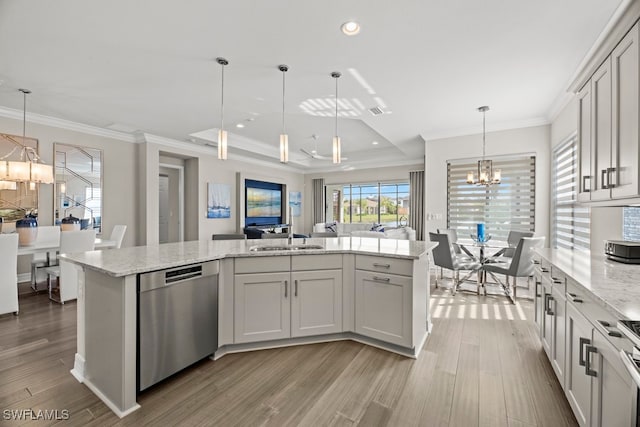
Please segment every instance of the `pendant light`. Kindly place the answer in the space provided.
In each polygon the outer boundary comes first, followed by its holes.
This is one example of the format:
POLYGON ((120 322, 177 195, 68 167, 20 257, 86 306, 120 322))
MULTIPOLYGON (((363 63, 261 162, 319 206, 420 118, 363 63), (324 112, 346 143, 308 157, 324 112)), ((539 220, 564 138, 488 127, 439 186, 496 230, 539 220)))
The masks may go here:
POLYGON ((490 108, 487 106, 480 106, 477 110, 483 113, 483 123, 482 156, 481 160, 478 160, 477 173, 477 178, 471 170, 467 175, 467 183, 469 184, 489 186, 495 184, 500 184, 501 180, 501 170, 497 169, 494 172, 492 164, 492 160, 485 159, 486 137, 486 112, 490 108))
POLYGON ((221 66, 222 73, 221 84, 221 123, 220 128, 218 134, 218 159, 223 160, 227 160, 227 131, 224 130, 224 69, 228 62, 225 58, 219 57, 215 59, 221 66))
POLYGON ((332 148, 333 162, 335 164, 341 163, 341 140, 338 134, 338 80, 341 76, 340 72, 335 71, 330 74, 335 80, 335 134, 333 138, 332 148))
POLYGON ((282 102, 282 132, 280 136, 280 163, 288 163, 289 157, 288 140, 288 136, 285 132, 285 74, 288 70, 288 65, 279 65, 278 68, 282 73, 282 91, 283 95, 282 102))
POLYGON ((23 129, 22 142, 12 141, 21 148, 19 161, 4 161, 4 158, 0 164, 0 180, 16 182, 30 182, 30 189, 35 189, 35 185, 39 183, 50 184, 54 182, 53 168, 49 165, 44 164, 33 147, 26 146, 26 96, 32 92, 27 89, 18 89, 23 95, 23 129))

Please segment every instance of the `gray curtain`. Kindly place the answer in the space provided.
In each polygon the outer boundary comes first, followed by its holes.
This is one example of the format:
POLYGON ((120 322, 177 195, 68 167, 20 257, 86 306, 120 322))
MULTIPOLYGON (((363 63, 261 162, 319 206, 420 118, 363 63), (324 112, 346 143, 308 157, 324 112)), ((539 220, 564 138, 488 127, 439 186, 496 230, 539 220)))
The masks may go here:
POLYGON ((424 184, 424 171, 409 171, 410 195, 409 226, 416 231, 416 240, 424 240, 424 223, 425 219, 424 214, 424 193, 425 189, 424 184))
POLYGON ((318 179, 312 179, 313 195, 313 224, 325 222, 325 207, 324 188, 325 186, 323 178, 318 179))

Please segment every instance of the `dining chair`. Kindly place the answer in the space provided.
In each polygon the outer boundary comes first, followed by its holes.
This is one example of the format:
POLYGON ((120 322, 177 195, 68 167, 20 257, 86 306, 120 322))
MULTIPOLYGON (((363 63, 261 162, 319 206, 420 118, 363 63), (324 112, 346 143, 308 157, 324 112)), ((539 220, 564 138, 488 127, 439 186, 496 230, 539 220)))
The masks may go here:
MULTIPOLYGON (((38 284, 37 275, 40 268, 51 266, 57 263, 55 250, 52 251, 34 254, 31 261, 31 287, 34 291, 38 291, 37 282, 38 284)), ((39 226, 35 245, 42 244, 51 243, 58 247, 60 240, 60 226, 39 226)))
POLYGON ((0 253, 2 253, 2 257, 0 257, 0 270, 3 274, 0 274, 0 314, 11 313, 18 314, 19 308, 18 300, 17 269, 18 233, 0 235, 0 253))
POLYGON ((318 238, 329 238, 338 237, 338 233, 336 232, 312 232, 310 235, 311 238, 317 237, 318 238))
MULTIPOLYGON (((47 284, 48 284, 49 297, 52 301, 64 304, 65 301, 77 298, 77 274, 75 269, 71 266, 67 264, 59 265, 44 268, 48 276, 47 284), (56 277, 56 286, 52 286, 52 277, 56 277), (58 294, 58 299, 54 298, 54 294, 58 294)), ((61 232, 60 239, 60 253, 74 253, 90 251, 94 250, 95 244, 95 230, 91 229, 90 230, 68 231, 61 232)))
POLYGON ((515 278, 520 277, 526 277, 529 279, 534 273, 534 249, 542 247, 546 237, 522 237, 519 241, 514 251, 509 264, 495 264, 489 263, 482 266, 483 271, 490 273, 496 281, 499 284, 504 288, 508 295, 511 293, 508 281, 504 284, 494 275, 499 274, 514 278, 512 286, 513 301, 515 304, 516 294, 516 282, 515 278))
POLYGON ((110 240, 115 241, 116 245, 112 248, 117 249, 121 248, 121 247, 125 233, 126 233, 127 225, 115 225, 113 229, 112 230, 109 241, 110 240))
POLYGON ((533 232, 513 231, 509 231, 507 239, 507 243, 509 247, 504 252, 502 256, 509 257, 513 257, 514 252, 521 238, 527 238, 535 236, 533 232))
POLYGON ((475 259, 475 256, 465 247, 458 244, 458 240, 457 231, 454 229, 437 229, 437 233, 442 234, 447 234, 449 238, 449 242, 453 248, 456 256, 462 256, 471 259, 475 259))
POLYGON ((212 236, 212 240, 245 240, 247 239, 247 235, 243 233, 230 233, 226 234, 213 234, 212 236))
MULTIPOLYGON (((429 233, 430 241, 439 243, 432 251, 434 264, 442 269, 447 269, 453 271, 453 285, 452 292, 454 296, 457 290, 462 282, 467 281, 473 273, 478 273, 477 278, 477 293, 480 294, 481 283, 479 271, 482 265, 477 261, 470 259, 465 259, 456 256, 453 248, 449 241, 449 235, 445 233, 429 233), (469 272, 461 279, 459 273, 461 270, 469 272)), ((435 287, 438 287, 437 273, 436 275, 435 287)))

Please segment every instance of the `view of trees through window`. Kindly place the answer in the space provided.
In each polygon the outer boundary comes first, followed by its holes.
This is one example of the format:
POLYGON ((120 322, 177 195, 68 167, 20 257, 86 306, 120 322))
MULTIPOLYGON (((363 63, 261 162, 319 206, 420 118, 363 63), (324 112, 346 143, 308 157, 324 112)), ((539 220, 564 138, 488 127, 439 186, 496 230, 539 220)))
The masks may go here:
POLYGON ((333 189, 333 205, 334 219, 346 223, 375 223, 395 227, 401 225, 407 225, 409 216, 409 204, 410 196, 408 183, 376 183, 374 184, 347 184, 338 189, 333 189), (337 215, 339 211, 339 219, 337 215))

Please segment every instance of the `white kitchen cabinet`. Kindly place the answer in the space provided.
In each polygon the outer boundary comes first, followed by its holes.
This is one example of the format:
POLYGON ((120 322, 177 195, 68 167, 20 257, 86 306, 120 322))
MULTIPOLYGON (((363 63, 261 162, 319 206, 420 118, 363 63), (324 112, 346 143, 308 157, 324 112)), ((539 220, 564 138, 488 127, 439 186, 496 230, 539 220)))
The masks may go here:
POLYGON ((640 194, 639 187, 639 162, 640 152, 639 135, 640 89, 639 85, 640 77, 639 57, 640 47, 640 24, 636 24, 611 53, 612 71, 612 97, 613 109, 612 150, 612 167, 610 171, 611 187, 611 197, 615 199, 634 197, 640 194))
POLYGON ((587 203, 590 199, 590 193, 594 185, 591 167, 591 137, 591 84, 589 82, 577 93, 578 111, 578 145, 580 178, 579 180, 578 201, 587 203))
POLYGON ((578 202, 600 202, 638 197, 640 193, 640 147, 638 143, 640 124, 640 23, 636 23, 605 60, 591 78, 577 94, 578 108, 578 126, 580 178, 578 194, 578 202))
POLYGON ((406 347, 412 347, 412 321, 410 313, 412 312, 412 278, 398 275, 361 270, 356 270, 355 285, 355 331, 359 334, 406 347))
POLYGON ((543 347, 548 357, 551 359, 552 350, 553 318, 553 313, 550 308, 552 304, 552 288, 550 280, 546 275, 543 274, 541 284, 542 301, 541 332, 541 339, 543 347))
POLYGON ((636 426, 633 417, 637 387, 623 365, 618 351, 599 331, 594 329, 593 336, 593 342, 585 354, 585 359, 593 376, 590 377, 592 382, 592 403, 591 407, 592 415, 592 426, 636 426))
POLYGON ((593 339, 592 332, 592 326, 575 307, 569 300, 566 305, 566 350, 565 393, 575 416, 580 426, 591 426, 591 377, 586 374, 586 365, 585 361, 586 353, 586 347, 592 344, 593 339))
POLYGON ((553 318, 551 340, 551 347, 550 360, 555 373, 561 385, 565 383, 565 353, 566 345, 565 341, 566 323, 566 298, 564 288, 564 284, 555 284, 552 288, 552 304, 550 304, 553 318))
POLYGON ((291 309, 291 336, 296 337, 316 335, 342 332, 342 270, 320 270, 316 271, 295 271, 291 273, 292 288, 291 309))
POLYGON ((536 271, 534 275, 535 296, 534 303, 534 320, 539 335, 542 336, 542 329, 543 321, 542 319, 544 315, 543 306, 543 298, 542 279, 541 272, 536 271))
POLYGON ((290 317, 291 307, 290 272, 285 272, 271 273, 236 274, 234 282, 234 337, 235 343, 242 343, 287 338, 291 337, 291 326, 290 317))

